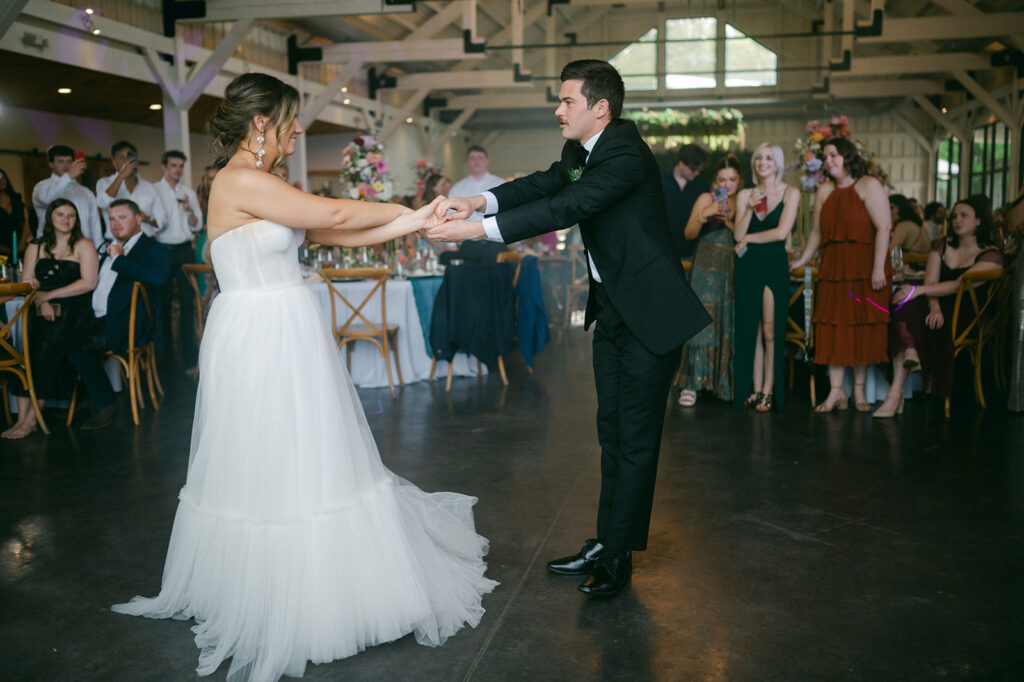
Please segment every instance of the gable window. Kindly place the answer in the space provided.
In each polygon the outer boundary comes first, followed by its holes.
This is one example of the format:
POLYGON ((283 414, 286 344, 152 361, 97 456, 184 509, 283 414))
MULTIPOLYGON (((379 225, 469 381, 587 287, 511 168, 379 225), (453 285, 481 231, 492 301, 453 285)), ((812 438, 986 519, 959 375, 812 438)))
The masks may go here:
POLYGON ((657 28, 653 28, 648 31, 635 42, 626 47, 608 61, 619 71, 622 77, 626 90, 654 90, 658 89, 657 80, 657 49, 656 44, 658 33, 657 28))
POLYGON ((729 24, 725 25, 725 86, 730 87, 773 86, 777 84, 777 54, 729 24))

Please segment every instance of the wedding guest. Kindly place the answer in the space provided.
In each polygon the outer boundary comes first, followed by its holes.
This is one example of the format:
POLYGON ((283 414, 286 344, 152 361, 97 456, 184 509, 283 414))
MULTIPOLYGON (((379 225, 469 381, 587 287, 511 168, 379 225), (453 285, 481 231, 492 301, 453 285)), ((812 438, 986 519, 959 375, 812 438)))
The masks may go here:
POLYGON ((113 239, 108 211, 114 200, 125 199, 133 201, 139 208, 143 223, 143 230, 151 237, 167 223, 167 217, 154 185, 138 176, 138 155, 136 147, 130 142, 121 140, 111 147, 111 155, 115 173, 100 179, 96 186, 96 200, 107 226, 106 239, 113 239))
POLYGON ((795 223, 800 201, 800 190, 781 181, 785 166, 783 150, 777 145, 765 142, 756 148, 750 162, 756 186, 739 194, 738 201, 735 290, 736 299, 735 312, 736 344, 734 357, 735 405, 753 407, 760 413, 785 405, 785 386, 783 369, 790 283, 785 243, 795 223))
POLYGON ((916 253, 928 253, 931 248, 931 241, 921 219, 907 198, 900 194, 889 195, 890 216, 893 227, 890 238, 890 248, 899 248, 905 251, 916 253))
POLYGON ((20 194, 14 190, 7 172, 0 168, 0 255, 7 255, 11 261, 15 251, 21 252, 28 237, 26 208, 20 194))
MULTIPOLYGON (((452 183, 448 178, 441 174, 432 173, 425 178, 423 193, 416 204, 412 208, 417 209, 432 202, 439 196, 448 197, 452 187, 452 183)), ((425 233, 420 236, 434 252, 456 251, 458 244, 442 242, 430 238, 425 233)))
POLYGON ((712 193, 704 193, 697 198, 684 232, 686 239, 696 242, 690 278, 691 285, 713 322, 684 344, 682 349, 679 383, 683 386, 677 402, 684 407, 694 406, 699 389, 708 391, 722 400, 733 400, 733 274, 735 257, 733 232, 736 213, 736 194, 742 185, 740 160, 731 153, 718 163, 714 176, 714 187, 722 196, 717 200, 712 193))
MULTIPOLYGON (((1019 262, 1015 268, 1011 302, 1009 342, 1009 363, 1010 371, 1007 408, 1015 412, 1024 412, 1024 269, 1019 262)), ((1020 244, 1021 236, 1024 231, 1024 186, 1022 186, 1016 198, 1007 208, 1007 222, 1010 234, 1016 240, 1018 258, 1020 255, 1020 244)))
POLYGON ((677 162, 672 169, 661 173, 661 183, 664 196, 674 254, 678 260, 692 257, 697 241, 685 237, 685 229, 691 216, 696 199, 703 194, 711 192, 710 183, 701 175, 708 158, 703 148, 695 144, 681 146, 677 153, 677 162))
POLYGON ((931 241, 945 234, 945 227, 948 216, 948 212, 945 206, 938 202, 932 202, 927 204, 924 210, 924 226, 928 233, 929 239, 931 241))
POLYGON ((846 408, 848 400, 843 384, 846 367, 853 367, 855 408, 863 413, 871 410, 865 392, 867 365, 888 360, 888 312, 890 308, 892 268, 889 256, 889 235, 891 231, 891 216, 885 191, 880 181, 867 173, 867 164, 851 141, 836 136, 823 145, 824 171, 831 181, 821 184, 816 194, 812 228, 802 255, 790 264, 791 269, 806 266, 820 245, 822 250, 813 320, 815 327, 815 363, 829 366, 830 391, 826 399, 814 409, 820 413, 846 408))
MULTIPOLYGON (((95 247, 89 239, 83 236, 76 206, 71 200, 57 198, 48 206, 44 219, 43 234, 28 246, 25 253, 23 279, 32 283, 38 290, 33 301, 34 309, 27 319, 34 388, 41 408, 47 399, 63 399, 70 396, 75 375, 67 360, 68 353, 80 340, 92 319, 91 294, 97 283, 98 259, 95 247)), ((18 421, 1 435, 6 439, 22 439, 36 430, 37 420, 27 391, 15 381, 11 391, 18 395, 18 421)))
POLYGON ((172 297, 178 300, 181 359, 184 366, 189 369, 196 364, 198 348, 195 336, 195 308, 193 290, 181 266, 194 262, 193 241, 196 233, 202 229, 203 224, 202 213, 196 193, 181 180, 187 159, 183 152, 170 150, 163 154, 161 161, 163 176, 154 186, 168 220, 154 234, 155 240, 167 247, 171 260, 170 267, 171 275, 158 294, 156 330, 156 350, 159 355, 165 353, 171 348, 172 336, 171 319, 172 297))
MULTIPOLYGON (((128 345, 132 291, 136 280, 154 288, 162 286, 169 276, 170 258, 167 248, 142 232, 143 212, 132 200, 116 199, 109 204, 110 228, 115 240, 108 247, 99 269, 98 279, 91 301, 94 314, 89 331, 75 350, 70 351, 67 357, 82 379, 95 411, 92 417, 80 426, 84 430, 96 430, 109 426, 116 416, 118 408, 116 397, 102 365, 105 352, 123 353, 128 345)), ((138 306, 136 316, 136 345, 148 343, 152 322, 143 306, 138 306)))
POLYGON ((213 180, 219 169, 214 164, 205 168, 196 192, 203 223, 203 229, 197 234, 195 247, 194 260, 195 264, 210 264, 208 237, 206 227, 208 212, 208 203, 210 190, 213 180))
POLYGON ((51 176, 37 183, 33 189, 33 205, 37 214, 37 237, 41 237, 45 221, 45 215, 49 206, 55 199, 62 198, 71 200, 76 206, 83 235, 98 247, 104 241, 102 225, 97 207, 96 197, 80 183, 87 166, 84 156, 79 154, 77 159, 74 149, 65 145, 53 145, 47 151, 48 164, 51 170, 51 176))
MULTIPOLYGON (((448 192, 439 192, 437 193, 449 197, 466 198, 474 196, 505 183, 504 179, 489 172, 489 157, 484 147, 477 145, 471 145, 467 151, 466 164, 469 171, 469 175, 455 183, 448 192)), ((477 213, 470 217, 474 220, 482 220, 483 214, 477 213)))
MULTIPOLYGON (((930 253, 923 286, 904 284, 893 294, 892 303, 894 307, 890 332, 890 350, 893 360, 893 378, 887 398, 872 416, 879 418, 889 418, 903 412, 903 388, 909 372, 920 369, 923 375, 925 390, 940 398, 948 397, 952 390, 954 362, 953 338, 951 328, 955 295, 964 273, 1003 268, 1004 258, 994 242, 993 226, 989 200, 985 195, 974 195, 954 205, 952 217, 952 234, 949 238, 936 240, 930 253)), ((964 305, 960 307, 961 326, 967 323, 972 312, 970 306, 964 305)), ((988 284, 978 283, 978 288, 988 284)))

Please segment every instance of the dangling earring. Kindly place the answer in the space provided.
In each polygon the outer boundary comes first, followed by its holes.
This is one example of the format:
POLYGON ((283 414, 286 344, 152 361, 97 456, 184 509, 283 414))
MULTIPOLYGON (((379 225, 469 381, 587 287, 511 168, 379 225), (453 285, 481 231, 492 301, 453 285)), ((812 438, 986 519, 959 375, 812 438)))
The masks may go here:
POLYGON ((266 152, 263 146, 265 139, 261 133, 256 139, 258 144, 260 145, 256 152, 257 159, 256 166, 257 168, 261 168, 264 166, 263 157, 266 152))

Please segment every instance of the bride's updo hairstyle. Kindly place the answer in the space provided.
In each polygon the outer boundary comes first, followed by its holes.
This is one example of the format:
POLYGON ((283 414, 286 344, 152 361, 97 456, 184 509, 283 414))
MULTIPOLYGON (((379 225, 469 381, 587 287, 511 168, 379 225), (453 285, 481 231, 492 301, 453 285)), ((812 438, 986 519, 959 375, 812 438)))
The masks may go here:
POLYGON ((272 76, 259 73, 248 73, 236 77, 226 88, 224 101, 220 104, 209 124, 209 131, 212 137, 212 145, 218 167, 223 167, 237 151, 240 144, 251 133, 254 117, 261 114, 268 117, 268 125, 275 127, 277 135, 278 154, 269 170, 284 164, 286 136, 298 114, 299 96, 295 88, 272 76))

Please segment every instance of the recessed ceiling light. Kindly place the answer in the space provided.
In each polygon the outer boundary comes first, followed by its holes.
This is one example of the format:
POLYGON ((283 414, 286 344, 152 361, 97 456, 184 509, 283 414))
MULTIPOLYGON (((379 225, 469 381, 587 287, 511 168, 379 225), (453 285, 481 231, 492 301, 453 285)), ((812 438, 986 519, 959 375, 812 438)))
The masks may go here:
POLYGON ((148 106, 150 110, 157 111, 162 110, 162 104, 152 104, 148 106))
POLYGON ((71 88, 66 87, 65 87, 58 88, 58 93, 61 94, 69 94, 72 92, 71 88))
POLYGON ((406 123, 410 123, 410 125, 413 121, 413 118, 411 117, 407 117, 406 119, 406 123))
POLYGON ((94 28, 92 31, 92 34, 95 35, 99 35, 101 32, 102 31, 98 28, 94 28))
POLYGON ((941 113, 945 114, 947 113, 947 109, 946 107, 942 107, 941 109, 941 113))
POLYGON ((347 105, 351 103, 351 101, 348 97, 343 100, 343 104, 347 105))
POLYGON ((343 93, 347 93, 347 86, 344 86, 339 90, 343 93))
POLYGON ((94 10, 90 8, 86 8, 85 10, 85 14, 90 15, 94 14, 94 10))

